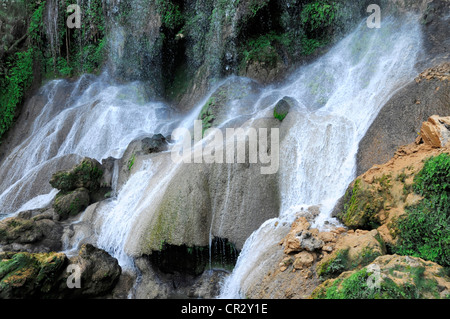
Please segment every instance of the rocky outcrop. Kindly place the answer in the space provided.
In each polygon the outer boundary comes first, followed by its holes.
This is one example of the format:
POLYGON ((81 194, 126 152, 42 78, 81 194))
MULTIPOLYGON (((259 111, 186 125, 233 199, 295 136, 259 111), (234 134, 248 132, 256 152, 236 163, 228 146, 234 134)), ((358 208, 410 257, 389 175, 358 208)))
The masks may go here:
POLYGON ((61 242, 61 238, 63 231, 63 226, 59 223, 53 220, 54 214, 53 210, 48 210, 44 212, 37 211, 37 212, 28 211, 22 212, 16 217, 6 218, 0 222, 0 243, 2 251, 24 251, 32 253, 56 251, 60 250, 62 246, 61 242))
POLYGON ((0 298, 4 299, 57 298, 89 298, 102 296, 110 292, 116 284, 121 273, 121 269, 116 260, 104 251, 89 245, 82 245, 78 255, 69 259, 65 254, 56 252, 32 254, 24 252, 13 253, 9 252, 0 253, 0 298), (75 284, 73 288, 71 283, 75 284))
POLYGON ((423 123, 421 128, 420 135, 416 141, 417 144, 424 143, 433 147, 437 148, 441 148, 446 146, 450 141, 450 117, 441 117, 434 115, 429 118, 428 121, 423 123))
POLYGON ((335 279, 331 279, 326 281, 314 290, 312 294, 312 298, 319 299, 447 299, 450 295, 450 279, 443 268, 437 264, 418 258, 406 256, 390 255, 385 255, 377 258, 369 265, 360 270, 345 272, 335 279))
POLYGON ((53 203, 53 207, 62 220, 70 217, 75 216, 87 208, 89 204, 99 200, 103 200, 102 195, 112 190, 108 187, 101 187, 101 179, 103 175, 102 165, 94 159, 89 158, 85 158, 77 165, 70 170, 66 171, 60 171, 54 174, 50 180, 51 186, 61 191, 56 196, 53 203))

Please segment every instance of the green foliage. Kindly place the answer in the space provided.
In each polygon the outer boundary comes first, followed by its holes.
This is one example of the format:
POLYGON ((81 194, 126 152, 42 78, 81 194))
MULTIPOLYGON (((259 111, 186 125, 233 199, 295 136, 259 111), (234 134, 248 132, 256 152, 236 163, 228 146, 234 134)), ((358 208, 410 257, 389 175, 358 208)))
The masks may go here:
POLYGON ((28 51, 16 53, 15 57, 8 64, 9 71, 5 79, 2 79, 0 91, 0 138, 12 125, 17 105, 19 105, 22 101, 24 92, 26 91, 31 84, 33 77, 33 49, 29 49, 28 51))
POLYGON ((180 8, 179 5, 175 4, 170 1, 164 0, 157 0, 157 5, 159 13, 161 14, 162 24, 165 27, 173 30, 179 28, 183 25, 184 21, 185 20, 180 8))
POLYGON ((277 46, 283 45, 285 46, 289 46, 291 40, 288 33, 282 34, 278 34, 273 31, 267 34, 264 34, 256 38, 250 39, 245 45, 243 51, 243 63, 246 64, 252 61, 259 62, 264 64, 268 66, 274 67, 281 58, 277 52, 277 46))
POLYGON ((341 4, 332 1, 318 0, 319 1, 314 1, 305 5, 300 15, 301 22, 302 22, 308 31, 322 30, 333 25, 337 21, 339 17, 339 13, 341 9, 341 4))
POLYGON ((339 278, 335 280, 331 283, 314 291, 312 298, 317 299, 414 299, 423 298, 424 294, 432 294, 436 297, 439 297, 436 281, 429 279, 425 279, 423 275, 425 267, 417 267, 403 270, 409 272, 409 276, 413 279, 414 285, 408 282, 401 284, 396 284, 391 278, 387 277, 382 278, 379 287, 370 287, 368 283, 370 282, 372 273, 365 268, 355 272, 345 279, 339 278))
POLYGON ((439 208, 448 211, 450 208, 450 154, 443 153, 438 156, 431 158, 426 161, 423 169, 415 176, 414 181, 413 188, 415 192, 434 202, 439 208))
POLYGON ((443 266, 450 267, 450 203, 449 199, 450 185, 450 156, 444 153, 436 157, 431 158, 427 160, 422 170, 418 173, 414 179, 413 189, 425 198, 415 205, 406 208, 407 214, 398 219, 395 225, 399 238, 397 246, 393 247, 395 252, 402 255, 409 255, 433 261, 443 266))
POLYGON ((348 263, 349 265, 348 257, 349 249, 345 249, 337 252, 335 258, 333 258, 324 263, 317 269, 317 273, 320 277, 325 278, 331 278, 337 276, 344 271, 348 270, 348 263))
POLYGON ((282 121, 283 121, 285 117, 286 117, 288 113, 287 112, 285 113, 279 113, 275 110, 277 109, 274 109, 274 117, 279 120, 282 121))

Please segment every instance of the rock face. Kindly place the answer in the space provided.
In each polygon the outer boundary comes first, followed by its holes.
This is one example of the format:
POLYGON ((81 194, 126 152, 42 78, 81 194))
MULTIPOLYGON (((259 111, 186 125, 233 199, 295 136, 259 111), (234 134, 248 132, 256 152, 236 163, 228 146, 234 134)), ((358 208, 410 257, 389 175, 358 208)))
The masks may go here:
POLYGON ((360 270, 345 272, 335 279, 328 280, 315 289, 311 298, 322 299, 393 299, 418 299, 422 298, 431 299, 444 299, 450 297, 450 279, 445 273, 444 269, 438 264, 414 257, 393 255, 385 255, 377 258, 369 265, 360 270))
MULTIPOLYGON (((226 238, 240 250, 249 235, 259 227, 266 220, 277 216, 280 203, 277 174, 261 174, 262 163, 248 163, 248 151, 245 163, 206 163, 200 164, 190 163, 181 165, 174 171, 164 165, 170 160, 170 154, 159 154, 160 157, 154 157, 153 161, 162 168, 158 172, 162 179, 169 174, 174 174, 152 203, 141 213, 128 247, 133 255, 151 254, 155 250, 160 250, 163 243, 174 245, 201 246, 208 246, 210 236, 226 238)), ((254 121, 251 125, 258 130, 260 127, 269 128, 277 127, 281 122, 272 118, 265 118, 254 121)))
POLYGON ((423 122, 433 115, 438 114, 444 116, 450 115, 450 105, 448 102, 448 97, 450 93, 450 85, 448 79, 444 79, 447 75, 450 69, 449 63, 434 67, 432 71, 428 70, 423 72, 433 72, 433 77, 426 76, 423 78, 419 77, 416 81, 412 81, 393 96, 382 109, 362 140, 359 145, 359 150, 357 156, 357 175, 360 175, 371 168, 374 164, 381 164, 386 162, 394 156, 395 151, 401 146, 411 143, 417 137, 423 122))
POLYGON ((0 253, 0 297, 5 299, 14 298, 24 299, 35 298, 85 298, 102 296, 110 292, 117 282, 122 270, 116 260, 104 251, 96 248, 91 245, 83 245, 78 256, 68 259, 64 253, 45 253, 33 254, 22 252, 15 253, 7 252, 0 253), (80 288, 69 287, 68 282, 72 282, 72 274, 67 266, 71 266, 80 274, 80 288))

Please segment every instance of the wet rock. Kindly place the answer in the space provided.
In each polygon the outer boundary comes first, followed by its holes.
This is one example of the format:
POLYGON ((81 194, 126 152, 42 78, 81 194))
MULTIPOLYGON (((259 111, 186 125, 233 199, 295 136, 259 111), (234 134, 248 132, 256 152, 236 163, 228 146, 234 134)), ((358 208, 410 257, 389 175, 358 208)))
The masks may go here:
POLYGON ((64 192, 72 191, 78 188, 84 188, 90 191, 97 190, 100 186, 100 179, 103 174, 100 163, 94 159, 88 158, 84 158, 81 162, 69 171, 61 171, 54 174, 50 180, 50 184, 55 188, 64 192))
POLYGON ((53 208, 55 209, 56 213, 60 215, 61 219, 66 219, 70 217, 75 216, 84 210, 89 206, 90 199, 89 192, 86 188, 78 188, 73 191, 67 192, 61 192, 57 194, 54 201, 53 208))
POLYGON ((294 108, 294 106, 299 103, 293 98, 285 96, 281 100, 276 103, 274 110, 274 117, 280 120, 281 122, 285 118, 293 106, 294 108))
POLYGON ((36 242, 42 239, 44 235, 41 229, 36 225, 36 221, 22 218, 11 217, 0 221, 0 244, 10 244, 12 243, 27 244, 36 242))
POLYGON ((428 81, 426 78, 417 82, 413 80, 407 85, 396 93, 384 106, 360 143, 357 158, 357 171, 356 175, 360 175, 370 169, 373 165, 386 163, 392 158, 399 147, 410 143, 416 139, 421 128, 423 122, 435 114, 448 115, 450 111, 448 100, 450 92, 450 85, 448 80, 441 81, 437 78, 431 78, 428 81))
POLYGON ((20 299, 39 298, 89 298, 102 296, 110 292, 116 284, 121 273, 121 269, 116 259, 112 257, 106 252, 91 245, 83 245, 78 256, 68 259, 65 254, 56 252, 31 254, 26 252, 6 252, 0 253, 0 298, 16 298, 20 299), (73 279, 68 277, 74 274, 68 267, 70 265, 80 277, 80 287, 70 288, 68 284, 73 279))
POLYGON ((18 217, 13 217, 0 221, 0 243, 2 246, 1 250, 14 252, 21 251, 33 253, 40 253, 60 250, 62 245, 61 240, 63 229, 62 225, 53 220, 53 210, 51 209, 35 216, 31 216, 31 211, 20 213, 18 217))
POLYGON ((142 150, 143 152, 148 154, 162 152, 167 150, 168 148, 168 141, 163 135, 159 134, 155 134, 150 138, 146 138, 142 140, 142 150))

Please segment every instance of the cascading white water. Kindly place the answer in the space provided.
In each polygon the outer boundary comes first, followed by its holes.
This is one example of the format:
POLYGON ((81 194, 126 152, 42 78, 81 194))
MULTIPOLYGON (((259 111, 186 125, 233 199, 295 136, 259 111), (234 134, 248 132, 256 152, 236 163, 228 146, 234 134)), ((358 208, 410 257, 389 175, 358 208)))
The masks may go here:
POLYGON ((364 23, 316 62, 299 70, 286 85, 273 90, 270 94, 294 97, 301 105, 294 115, 296 121, 281 144, 280 157, 280 191, 282 199, 282 205, 279 218, 266 221, 246 242, 232 274, 224 282, 220 298, 244 298, 246 289, 267 272, 266 266, 273 267, 273 249, 286 234, 292 222, 303 208, 313 205, 318 205, 322 211, 312 227, 322 228, 330 218, 330 213, 336 202, 344 193, 347 186, 354 178, 356 162, 355 158, 359 142, 382 107, 397 89, 415 77, 414 67, 417 55, 421 48, 421 30, 418 22, 413 17, 404 21, 385 20, 381 29, 368 29, 364 23))
MULTIPOLYGON (((421 31, 417 22, 413 19, 406 21, 384 21, 381 29, 369 29, 363 24, 316 62, 299 70, 282 86, 265 88, 253 106, 234 104, 223 126, 244 114, 255 119, 266 116, 274 105, 262 105, 267 96, 275 102, 287 95, 299 101, 298 109, 292 110, 285 121, 293 122, 281 144, 279 182, 280 186, 281 206, 278 218, 266 221, 246 242, 233 272, 223 286, 221 297, 232 298, 244 297, 249 283, 271 263, 270 248, 276 245, 285 234, 298 211, 311 205, 320 205, 321 213, 314 226, 323 228, 334 205, 354 176, 356 154, 359 142, 383 105, 396 90, 413 77, 416 55, 421 47, 421 31)), ((34 121, 28 137, 8 155, 0 167, 0 214, 12 214, 23 210, 43 207, 51 201, 55 194, 48 184, 49 177, 62 162, 77 163, 84 155, 99 160, 112 156, 119 159, 132 140, 155 133, 169 134, 175 126, 191 127, 206 99, 188 115, 182 118, 171 118, 164 113, 169 108, 162 103, 148 101, 141 83, 137 82, 121 85, 110 83, 107 73, 99 77, 85 75, 74 84, 63 104, 57 93, 62 86, 69 86, 66 80, 58 80, 48 83, 41 91, 48 101, 34 121), (38 174, 46 170, 45 179, 38 174)), ((116 197, 103 204, 97 213, 101 226, 95 244, 111 253, 124 268, 132 268, 132 261, 125 248, 141 211, 158 199, 177 169, 177 164, 167 162, 162 168, 154 161, 147 161, 135 172, 121 189, 114 189, 116 197)), ((119 60, 123 54, 125 31, 119 26, 113 30, 115 42, 111 46, 112 56, 119 60)), ((227 189, 233 187, 228 177, 227 189)), ((114 178, 119 178, 116 165, 114 178)))
MULTIPOLYGON (((9 154, 0 167, 0 172, 3 178, 0 184, 0 214, 8 215, 15 212, 35 196, 47 194, 52 190, 48 182, 50 175, 54 173, 59 159, 63 162, 67 156, 75 156, 77 160, 85 156, 101 160, 110 156, 119 158, 132 140, 140 136, 146 136, 156 133, 167 133, 173 120, 169 121, 162 111, 168 108, 160 102, 148 102, 143 87, 137 82, 124 85, 115 85, 107 82, 108 74, 99 77, 89 76, 82 76, 75 85, 65 103, 61 103, 61 97, 56 97, 56 92, 60 86, 68 87, 68 82, 61 80, 55 80, 46 85, 41 91, 46 97, 48 101, 33 123, 29 136, 9 154), (47 171, 46 181, 36 177, 47 171)), ((28 205, 27 208, 39 208, 28 205)), ((71 161, 72 165, 77 161, 71 161)))

